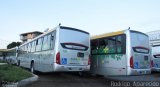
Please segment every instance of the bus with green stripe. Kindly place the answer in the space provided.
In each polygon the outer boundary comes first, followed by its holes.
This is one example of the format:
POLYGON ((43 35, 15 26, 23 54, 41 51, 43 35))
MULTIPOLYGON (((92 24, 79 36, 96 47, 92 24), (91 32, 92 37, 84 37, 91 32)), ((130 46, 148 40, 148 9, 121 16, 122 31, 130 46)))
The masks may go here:
POLYGON ((115 32, 107 33, 91 37, 91 73, 98 75, 110 76, 121 75, 135 75, 150 74, 151 72, 151 60, 149 46, 149 37, 145 34, 141 32, 128 29, 126 30, 115 32))

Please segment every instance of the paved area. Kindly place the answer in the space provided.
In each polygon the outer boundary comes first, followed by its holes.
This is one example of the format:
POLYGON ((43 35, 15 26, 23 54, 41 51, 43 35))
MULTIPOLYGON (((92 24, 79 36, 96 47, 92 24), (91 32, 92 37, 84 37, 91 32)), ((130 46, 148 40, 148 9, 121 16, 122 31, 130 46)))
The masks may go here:
POLYGON ((150 75, 146 75, 136 76, 116 76, 108 77, 104 77, 115 81, 159 81, 160 83, 160 73, 156 72, 154 72, 150 75))
POLYGON ((34 84, 27 85, 24 87, 112 87, 108 85, 110 85, 110 83, 108 83, 107 79, 106 79, 102 77, 95 77, 88 75, 90 76, 81 77, 74 73, 49 73, 45 74, 39 74, 39 79, 38 81, 33 83, 34 84))
POLYGON ((31 84, 24 86, 27 87, 160 87, 160 73, 152 73, 152 75, 135 76, 128 76, 110 77, 94 76, 89 75, 82 77, 78 76, 78 74, 72 73, 47 73, 45 74, 38 74, 39 78, 39 80, 38 81, 31 84), (147 82, 146 84, 145 82, 146 80, 147 82), (151 83, 148 84, 148 82, 149 82, 151 83), (141 82, 143 83, 138 83, 141 82))

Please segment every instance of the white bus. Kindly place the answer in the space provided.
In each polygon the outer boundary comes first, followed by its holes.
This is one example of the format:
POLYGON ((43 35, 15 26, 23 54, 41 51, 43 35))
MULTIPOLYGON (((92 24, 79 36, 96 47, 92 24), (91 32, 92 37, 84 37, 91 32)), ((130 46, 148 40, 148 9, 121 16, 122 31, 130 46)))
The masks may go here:
POLYGON ((18 61, 18 65, 23 67, 30 68, 31 72, 37 71, 44 72, 54 72, 73 71, 89 71, 90 69, 90 58, 89 60, 90 54, 90 36, 88 32, 73 28, 61 26, 59 25, 54 29, 47 32, 37 37, 30 41, 25 43, 19 47, 18 61))
POLYGON ((152 67, 152 71, 156 71, 160 72, 160 44, 155 44, 157 45, 152 45, 151 48, 152 52, 151 53, 152 58, 151 63, 152 67))
POLYGON ((4 53, 0 51, 0 60, 3 60, 4 59, 3 54, 4 53))
POLYGON ((152 31, 147 33, 149 36, 151 51, 151 59, 152 71, 156 71, 160 72, 160 30, 156 30, 158 31, 152 31))
POLYGON ((129 30, 130 29, 116 32, 108 33, 100 35, 94 36, 91 39, 91 73, 101 75, 107 76, 122 75, 133 75, 150 74, 151 72, 151 68, 149 47, 149 39, 147 35, 143 33, 137 31, 129 30))
POLYGON ((5 61, 5 59, 7 52, 6 54, 7 50, 8 49, 0 49, 0 59, 1 61, 5 61))
POLYGON ((14 48, 8 49, 6 49, 5 54, 6 52, 5 60, 10 64, 17 64, 17 49, 19 48, 15 47, 14 48))

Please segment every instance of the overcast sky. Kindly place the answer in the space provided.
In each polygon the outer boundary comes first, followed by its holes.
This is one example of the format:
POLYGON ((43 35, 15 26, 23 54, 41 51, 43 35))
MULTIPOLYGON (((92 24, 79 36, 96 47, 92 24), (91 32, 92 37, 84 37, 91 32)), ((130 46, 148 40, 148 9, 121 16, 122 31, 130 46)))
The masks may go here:
POLYGON ((53 28, 59 24, 60 23, 64 26, 72 27, 84 30, 90 32, 91 35, 95 35, 99 34, 104 33, 127 29, 129 26, 133 30, 137 30, 145 33, 150 31, 159 30, 160 30, 160 0, 0 0, 0 48, 4 48, 5 45, 10 42, 15 41, 20 41, 20 39, 19 35, 22 33, 33 31, 43 31, 47 28, 53 28))

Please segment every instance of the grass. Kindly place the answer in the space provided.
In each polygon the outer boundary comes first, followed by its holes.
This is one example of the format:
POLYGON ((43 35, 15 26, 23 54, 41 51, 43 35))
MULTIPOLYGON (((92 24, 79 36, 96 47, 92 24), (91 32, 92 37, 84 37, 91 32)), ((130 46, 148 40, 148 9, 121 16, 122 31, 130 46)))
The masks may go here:
POLYGON ((0 59, 0 63, 7 63, 5 61, 1 60, 0 59))
POLYGON ((7 65, 0 65, 0 81, 15 82, 28 78, 33 76, 32 75, 30 72, 18 67, 11 65, 5 64, 7 65))

